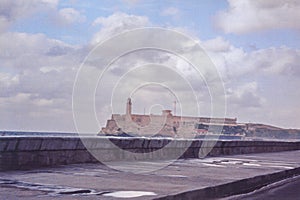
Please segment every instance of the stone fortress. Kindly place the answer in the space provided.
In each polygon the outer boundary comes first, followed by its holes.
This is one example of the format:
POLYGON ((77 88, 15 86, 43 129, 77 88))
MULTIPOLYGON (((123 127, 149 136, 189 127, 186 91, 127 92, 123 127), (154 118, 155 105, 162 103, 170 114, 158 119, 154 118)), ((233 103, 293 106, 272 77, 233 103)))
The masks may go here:
POLYGON ((112 114, 111 119, 107 120, 106 127, 103 127, 99 134, 112 135, 128 134, 131 135, 154 136, 163 136, 178 137, 193 138, 196 136, 200 137, 209 134, 214 134, 214 130, 220 134, 230 136, 244 136, 246 124, 238 124, 236 118, 217 118, 201 117, 183 116, 179 116, 173 115, 171 110, 162 110, 162 114, 158 115, 150 114, 151 115, 132 114, 132 102, 130 98, 128 98, 126 106, 126 114, 112 114))

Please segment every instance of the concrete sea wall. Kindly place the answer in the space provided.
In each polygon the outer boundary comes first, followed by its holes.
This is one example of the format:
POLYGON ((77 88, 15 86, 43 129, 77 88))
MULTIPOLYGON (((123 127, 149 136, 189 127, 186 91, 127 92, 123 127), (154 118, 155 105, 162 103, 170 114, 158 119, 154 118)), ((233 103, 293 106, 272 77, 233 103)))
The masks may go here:
POLYGON ((268 152, 274 152, 296 150, 300 150, 300 142, 282 142, 260 141, 218 141, 218 142, 195 140, 179 140, 157 139, 131 138, 114 138, 88 137, 81 139, 78 137, 0 137, 0 170, 5 170, 28 169, 46 166, 50 166, 67 164, 99 162, 98 160, 105 161, 133 160, 176 159, 181 154, 180 158, 199 158, 201 155, 216 156, 255 153, 268 152), (94 158, 95 154, 98 159, 94 158))

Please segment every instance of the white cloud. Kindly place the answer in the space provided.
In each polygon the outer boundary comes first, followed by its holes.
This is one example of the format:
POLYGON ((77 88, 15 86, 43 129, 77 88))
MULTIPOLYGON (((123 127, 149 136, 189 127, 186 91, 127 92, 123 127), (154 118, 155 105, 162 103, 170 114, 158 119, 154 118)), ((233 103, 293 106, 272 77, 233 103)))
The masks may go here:
MULTIPOLYGON (((273 47, 250 51, 246 51, 242 48, 237 47, 233 45, 228 41, 221 37, 217 37, 206 41, 199 42, 204 48, 212 59, 221 73, 222 78, 224 79, 228 94, 227 105, 229 110, 229 116, 238 117, 240 121, 246 122, 250 119, 257 119, 258 122, 273 123, 283 126, 295 126, 296 121, 285 123, 281 120, 273 118, 265 118, 263 113, 269 112, 271 108, 270 103, 275 98, 271 94, 260 91, 266 89, 266 84, 272 84, 274 77, 287 76, 299 83, 296 76, 299 76, 299 68, 297 63, 300 63, 300 54, 299 50, 283 46, 281 47, 273 47)), ((114 76, 111 80, 110 77, 107 81, 115 80, 123 74, 129 68, 143 63, 142 59, 150 60, 154 62, 171 66, 176 66, 176 68, 188 76, 190 72, 189 67, 166 55, 161 57, 145 53, 141 53, 135 57, 127 55, 127 59, 122 60, 121 64, 115 67, 110 71, 114 76)), ((127 23, 122 20, 111 20, 111 16, 106 18, 101 18, 95 21, 95 25, 102 25, 98 34, 101 33, 99 38, 105 38, 104 35, 113 35, 127 29, 122 25, 127 23), (113 28, 109 27, 111 22, 113 28)), ((205 93, 204 98, 210 95, 203 90, 201 86, 197 92, 205 93)), ((296 104, 290 99, 284 101, 292 106, 296 104)), ((203 106, 207 108, 210 102, 203 101, 203 106)), ((153 100, 155 95, 149 95, 149 101, 153 100)), ((273 111, 276 115, 280 115, 280 111, 273 111)), ((178 86, 181 81, 177 81, 174 86, 178 86)), ((155 75, 149 73, 147 77, 152 77, 155 75)), ((177 92, 183 92, 179 86, 177 92)), ((290 87, 288 82, 284 87, 290 87)), ((135 20, 141 16, 134 16, 135 20)), ((136 80, 142 76, 135 76, 136 80)), ((121 104, 120 110, 124 109, 121 104)))
POLYGON ((161 14, 164 16, 174 16, 172 17, 177 16, 181 13, 180 12, 179 9, 174 7, 169 7, 165 9, 164 9, 161 14))
POLYGON ((216 38, 205 41, 202 42, 202 44, 207 51, 218 52, 225 52, 229 51, 229 49, 231 46, 229 42, 225 40, 224 39, 224 38, 218 36, 217 38, 216 36, 216 38))
POLYGON ((83 14, 73 8, 63 8, 58 11, 58 4, 59 0, 19 0, 15 1, 7 0, 0 0, 0 33, 6 31, 10 26, 16 22, 36 14, 41 13, 48 16, 48 23, 55 22, 59 25, 68 25, 74 23, 80 22, 84 22, 86 18, 83 14))
MULTIPOLYGON (((11 129, 28 129, 28 128, 53 130, 53 126, 58 130, 73 130, 71 104, 72 87, 75 79, 76 71, 84 57, 89 51, 82 46, 78 47, 67 44, 61 41, 52 39, 43 34, 13 33, 8 32, 0 34, 0 105, 1 109, 0 122, 0 127, 7 127, 11 129)), ((300 63, 300 50, 284 47, 272 47, 248 52, 241 48, 235 47, 222 37, 217 37, 210 40, 200 42, 205 48, 225 80, 228 91, 228 104, 234 115, 242 119, 248 119, 244 116, 252 116, 259 108, 261 113, 269 111, 266 105, 275 97, 259 92, 264 83, 260 79, 262 75, 265 81, 271 81, 280 76, 291 76, 295 86, 299 81, 300 69, 298 63, 300 63)), ((149 26, 152 24, 147 17, 117 12, 107 17, 98 17, 92 25, 99 27, 99 31, 93 36, 91 43, 95 44, 123 31, 149 26)), ((173 66, 188 76, 193 73, 188 65, 165 54, 146 52, 140 52, 135 55, 129 55, 109 71, 108 81, 117 80, 126 70, 135 66, 151 62, 173 66)), ((82 16, 78 11, 65 9, 61 11, 66 23, 76 23, 82 16)), ((6 17, 1 11, 0 18, 9 24, 14 22, 15 18, 6 17)), ((178 91, 184 93, 185 88, 180 87, 180 81, 171 80, 178 91)), ((156 73, 148 73, 147 78, 158 77, 156 73)), ((16 12, 9 11, 11 16, 24 16, 16 12)), ((100 111, 108 105, 99 103, 100 111)), ((201 93, 202 97, 209 100, 207 93, 201 93)), ((283 87, 289 87, 291 83, 287 82, 283 87)), ((50 4, 56 9, 55 1, 50 4)), ((43 3, 49 5, 50 0, 43 3)), ((267 3, 264 7, 272 7, 267 3)), ((106 90, 99 94, 106 94, 106 90)), ((280 113, 274 110, 275 115, 280 113)), ((147 97, 150 102, 152 97, 147 97)), ((135 76, 136 80, 141 77, 135 76)), ((287 104, 291 101, 286 99, 287 104)), ((202 105, 208 107, 206 103, 202 105)), ((161 72, 160 76, 165 75, 161 72)))
POLYGON ((97 43, 104 40, 109 38, 116 34, 120 33, 123 31, 150 26, 151 24, 147 17, 143 16, 131 15, 129 15, 125 13, 118 12, 105 18, 106 17, 100 17, 94 20, 93 25, 95 26, 100 25, 101 27, 100 31, 95 34, 92 39, 92 43, 97 43))
MULTIPOLYGON (((0 34, 0 61, 0 84, 1 82, 0 99, 1 104, 0 127, 7 129, 32 129, 65 130, 74 130, 71 107, 72 91, 73 85, 77 71, 85 55, 89 52, 89 48, 83 46, 79 47, 69 45, 61 41, 49 38, 43 34, 35 34, 10 32, 0 34), (57 116, 61 116, 58 121, 57 116)), ((98 35, 102 40, 104 36, 118 33, 118 31, 127 30, 146 25, 148 21, 147 17, 129 15, 122 13, 118 13, 107 18, 99 18, 97 23, 101 24, 101 29, 98 35)))
POLYGON ((19 79, 18 75, 16 75, 12 76, 11 74, 7 73, 0 73, 0 88, 3 89, 3 87, 8 87, 12 85, 15 85, 19 83, 19 79))
POLYGON ((259 70, 267 74, 272 75, 282 75, 282 74, 295 76, 299 76, 300 72, 298 63, 300 62, 300 51, 296 49, 292 49, 287 47, 281 47, 277 48, 271 47, 272 48, 263 49, 252 52, 248 57, 247 61, 251 63, 256 68, 254 69, 259 70))
POLYGON ((41 2, 47 4, 49 6, 56 7, 59 2, 59 0, 40 0, 41 2))
POLYGON ((51 99, 36 98, 33 94, 23 93, 19 93, 9 97, 0 97, 0 108, 1 112, 0 119, 0 126, 2 130, 37 130, 44 131, 42 130, 55 131, 74 131, 74 127, 72 117, 71 105, 66 100, 57 98, 51 99))
POLYGON ((58 11, 59 14, 58 15, 60 23, 65 24, 80 23, 85 21, 86 19, 87 18, 78 11, 73 8, 63 8, 58 11))
MULTIPOLYGON (((72 53, 75 53, 76 48, 61 41, 53 39, 48 38, 43 34, 36 34, 18 33, 8 32, 0 35, 0 44, 1 48, 0 51, 1 67, 10 67, 16 69, 34 69, 49 66, 64 65, 71 61, 64 58, 72 55, 72 53)), ((73 60, 76 58, 72 58, 73 60)))
POLYGON ((36 99, 32 102, 38 106, 49 106, 53 105, 54 101, 53 99, 46 99, 40 98, 42 99, 36 99))
POLYGON ((76 47, 64 43, 60 41, 48 38, 42 34, 10 33, 0 34, 0 59, 1 60, 0 67, 0 83, 5 82, 5 84, 1 84, 0 96, 5 97, 10 97, 22 93, 31 94, 41 98, 45 98, 49 99, 54 98, 70 98, 72 91, 72 86, 76 71, 85 55, 76 47))
POLYGON ((300 71, 298 63, 300 62, 300 50, 291 48, 285 46, 279 47, 273 47, 262 49, 255 50, 247 52, 243 48, 238 48, 232 45, 227 41, 220 37, 217 38, 201 42, 204 48, 215 64, 225 80, 236 78, 242 76, 246 76, 250 74, 258 74, 267 76, 271 77, 274 76, 283 75, 298 76, 300 75, 300 71))
POLYGON ((123 0, 123 2, 129 4, 131 6, 133 6, 139 3, 141 1, 139 0, 123 0))
POLYGON ((19 0, 15 1, 7 0, 1 0, 0 3, 0 32, 2 32, 6 30, 11 24, 18 20, 22 18, 27 17, 36 12, 40 12, 52 10, 57 7, 58 1, 59 0, 19 0))
POLYGON ((261 107, 263 103, 266 100, 261 96, 259 95, 258 88, 258 84, 255 82, 250 82, 243 85, 240 85, 235 88, 228 88, 228 92, 227 90, 228 96, 228 101, 230 104, 234 104, 239 105, 239 106, 244 108, 251 107, 261 107))
POLYGON ((300 84, 300 70, 299 66, 300 60, 300 50, 284 46, 278 47, 272 47, 249 51, 234 46, 227 41, 221 38, 217 38, 201 42, 208 54, 219 70, 225 83, 225 87, 227 91, 227 108, 228 116, 237 117, 240 122, 253 122, 266 123, 289 128, 294 127, 299 127, 299 122, 298 101, 300 94, 298 88, 300 84))
POLYGON ((221 28, 225 33, 235 33, 240 34, 259 31, 274 29, 293 29, 300 30, 300 24, 298 19, 300 19, 300 1, 294 0, 258 0, 254 1, 250 0, 228 0, 229 8, 225 11, 220 12, 216 17, 216 23, 217 27, 221 28))
POLYGON ((59 40, 50 38, 43 34, 35 34, 12 32, 0 33, 0 106, 1 113, 0 118, 0 125, 1 129, 25 130, 45 130, 60 131, 58 130, 74 131, 71 106, 73 84, 75 79, 77 70, 88 51, 87 47, 81 46, 79 47, 67 44, 59 40))

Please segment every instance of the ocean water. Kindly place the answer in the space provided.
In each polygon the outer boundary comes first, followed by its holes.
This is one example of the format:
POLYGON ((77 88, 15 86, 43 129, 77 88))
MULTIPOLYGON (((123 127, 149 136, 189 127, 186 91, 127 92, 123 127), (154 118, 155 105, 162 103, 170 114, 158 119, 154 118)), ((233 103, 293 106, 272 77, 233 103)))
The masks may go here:
MULTIPOLYGON (((121 138, 127 137, 122 135, 122 136, 118 135, 114 136, 110 135, 98 135, 95 133, 87 133, 83 135, 79 135, 78 133, 64 132, 48 132, 28 131, 0 131, 0 138, 1 136, 12 137, 24 137, 28 136, 41 137, 94 137, 115 138, 121 138)), ((214 139, 210 138, 190 138, 188 139, 197 140, 209 140, 230 141, 237 140, 258 141, 276 141, 295 142, 299 142, 300 138, 292 139, 278 139, 272 138, 254 137, 236 138, 230 137, 226 137, 222 136, 214 139)), ((133 136, 128 136, 131 138, 138 138, 142 139, 149 138, 161 139, 178 140, 185 140, 189 138, 174 138, 170 137, 148 136, 138 136, 137 134, 133 136)))
POLYGON ((78 134, 76 133, 57 132, 39 132, 23 131, 0 131, 0 136, 46 136, 44 137, 51 136, 78 136, 78 134))

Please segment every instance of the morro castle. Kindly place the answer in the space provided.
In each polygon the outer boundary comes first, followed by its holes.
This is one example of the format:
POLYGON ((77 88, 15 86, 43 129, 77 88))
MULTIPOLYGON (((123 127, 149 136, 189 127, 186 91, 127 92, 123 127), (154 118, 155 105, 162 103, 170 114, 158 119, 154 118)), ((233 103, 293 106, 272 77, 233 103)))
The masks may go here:
POLYGON ((150 136, 156 135, 169 136, 178 136, 193 137, 196 135, 207 134, 209 126, 221 127, 222 133, 226 134, 226 130, 231 132, 227 134, 235 133, 236 134, 242 134, 243 130, 242 124, 237 124, 237 118, 216 118, 202 117, 180 116, 173 115, 171 110, 162 110, 162 114, 158 115, 150 114, 151 115, 132 114, 132 102, 129 97, 126 104, 126 114, 112 114, 111 119, 107 120, 106 127, 103 127, 101 131, 102 134, 107 134, 111 135, 124 133, 137 135, 150 136), (238 128, 240 133, 229 131, 234 128, 234 129, 238 128))

